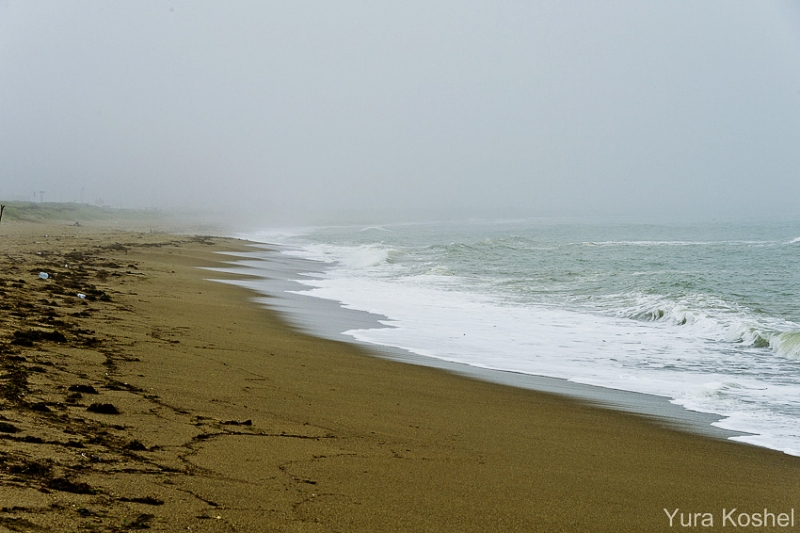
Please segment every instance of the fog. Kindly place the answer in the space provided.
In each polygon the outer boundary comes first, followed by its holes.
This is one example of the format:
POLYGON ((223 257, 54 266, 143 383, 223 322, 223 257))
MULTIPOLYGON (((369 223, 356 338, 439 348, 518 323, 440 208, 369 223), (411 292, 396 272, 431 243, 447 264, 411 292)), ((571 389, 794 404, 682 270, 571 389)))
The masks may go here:
POLYGON ((603 2, 345 1, 239 2, 183 1, 166 2, 26 1, 0 1, 0 199, 97 203, 113 207, 203 209, 254 215, 270 223, 368 218, 412 219, 445 217, 594 216, 682 217, 795 216, 800 195, 800 8, 793 2, 603 2))

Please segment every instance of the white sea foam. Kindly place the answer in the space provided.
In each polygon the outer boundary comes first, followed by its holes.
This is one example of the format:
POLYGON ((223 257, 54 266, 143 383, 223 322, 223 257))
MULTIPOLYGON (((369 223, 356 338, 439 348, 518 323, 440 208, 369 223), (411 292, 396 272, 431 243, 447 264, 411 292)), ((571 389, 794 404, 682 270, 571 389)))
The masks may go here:
POLYGON ((764 403, 780 404, 789 401, 800 403, 800 394, 795 386, 776 389, 775 385, 733 374, 709 372, 709 368, 735 363, 734 357, 725 357, 699 342, 692 331, 680 331, 666 323, 645 324, 554 309, 508 307, 486 298, 410 285, 395 286, 388 282, 355 280, 314 280, 306 284, 316 286, 305 294, 346 302, 346 307, 389 314, 388 328, 346 331, 350 335, 362 342, 405 349, 420 355, 486 368, 565 378, 576 382, 669 397, 688 409, 719 414, 727 418, 719 425, 724 428, 755 433, 747 442, 776 448, 791 453, 800 447, 800 423, 790 415, 770 413, 764 403), (390 310, 380 301, 392 301, 390 310))
MULTIPOLYGON (((720 241, 674 241, 644 240, 640 241, 634 240, 629 241, 613 241, 591 242, 584 242, 583 245, 604 246, 621 246, 644 247, 679 247, 692 246, 696 247, 709 246, 739 245, 750 246, 766 246, 778 244, 778 241, 771 240, 767 241, 748 240, 720 241)), ((800 242, 799 238, 791 242, 800 242)))

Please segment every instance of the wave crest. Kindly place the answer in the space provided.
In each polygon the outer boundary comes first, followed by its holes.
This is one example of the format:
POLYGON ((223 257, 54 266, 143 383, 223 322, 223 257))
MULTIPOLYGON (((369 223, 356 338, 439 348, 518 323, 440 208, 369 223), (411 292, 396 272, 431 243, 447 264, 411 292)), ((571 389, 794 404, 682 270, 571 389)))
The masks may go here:
POLYGON ((715 341, 732 343, 758 349, 768 349, 777 355, 793 359, 800 359, 800 325, 785 321, 760 320, 746 309, 734 307, 724 302, 697 297, 679 301, 669 299, 662 296, 637 294, 625 296, 632 304, 616 312, 617 317, 649 322, 658 322, 673 326, 691 328, 693 334, 715 341))
POLYGON ((770 339, 770 348, 781 356, 794 359, 800 359, 800 331, 790 331, 786 332, 780 333, 770 339))

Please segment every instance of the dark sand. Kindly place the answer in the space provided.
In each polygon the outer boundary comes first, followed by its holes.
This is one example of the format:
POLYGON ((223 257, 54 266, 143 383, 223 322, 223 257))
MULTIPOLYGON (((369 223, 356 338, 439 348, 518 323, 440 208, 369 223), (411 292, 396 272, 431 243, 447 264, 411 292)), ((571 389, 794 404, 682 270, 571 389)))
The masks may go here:
MULTIPOLYGON (((379 359, 352 345, 316 338, 291 329, 276 315, 252 303, 247 290, 208 281, 209 273, 197 267, 219 266, 218 251, 245 251, 242 241, 59 224, 2 223, 0 347, 0 531, 307 531, 312 532, 669 531, 669 520, 663 509, 678 510, 672 530, 738 530, 723 520, 723 511, 787 513, 800 508, 800 460, 777 452, 677 431, 642 417, 584 405, 562 397, 473 380, 439 370, 379 359), (715 527, 681 528, 680 513, 710 513, 715 527), (46 281, 38 278, 40 270, 52 274, 46 281)), ((737 528, 777 530, 800 529, 800 511, 794 528, 737 528)))

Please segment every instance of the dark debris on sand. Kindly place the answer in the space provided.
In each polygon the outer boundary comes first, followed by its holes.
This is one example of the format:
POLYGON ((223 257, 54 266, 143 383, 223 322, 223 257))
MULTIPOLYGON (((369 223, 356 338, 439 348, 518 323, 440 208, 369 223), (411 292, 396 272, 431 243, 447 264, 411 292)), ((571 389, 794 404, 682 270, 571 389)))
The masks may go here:
POLYGON ((120 412, 117 407, 110 403, 93 403, 88 406, 86 410, 90 412, 115 415, 120 414, 120 412))
MULTIPOLYGON (((155 401, 141 389, 115 378, 117 363, 137 361, 127 356, 113 337, 100 335, 87 324, 87 319, 112 321, 127 309, 113 297, 115 284, 146 278, 137 265, 122 257, 134 246, 158 247, 180 242, 114 244, 79 250, 4 253, 0 254, 0 358, 0 485, 59 495, 55 502, 63 498, 84 498, 83 504, 52 503, 51 508, 37 509, 18 506, 0 507, 0 529, 18 531, 50 531, 38 525, 36 517, 51 512, 74 519, 70 530, 123 531, 150 529, 157 521, 153 514, 136 512, 138 505, 161 506, 165 501, 153 495, 112 494, 102 484, 103 475, 113 479, 120 472, 128 473, 192 475, 191 469, 158 464, 149 453, 159 446, 147 447, 122 426, 91 419, 85 414, 119 415, 121 410, 103 395, 133 395, 144 401, 155 401), (67 354, 85 350, 106 359, 94 369, 72 363, 67 354), (83 405, 84 395, 90 395, 94 401, 83 405)), ((203 244, 213 244, 213 240, 203 237, 194 240, 203 244)))

